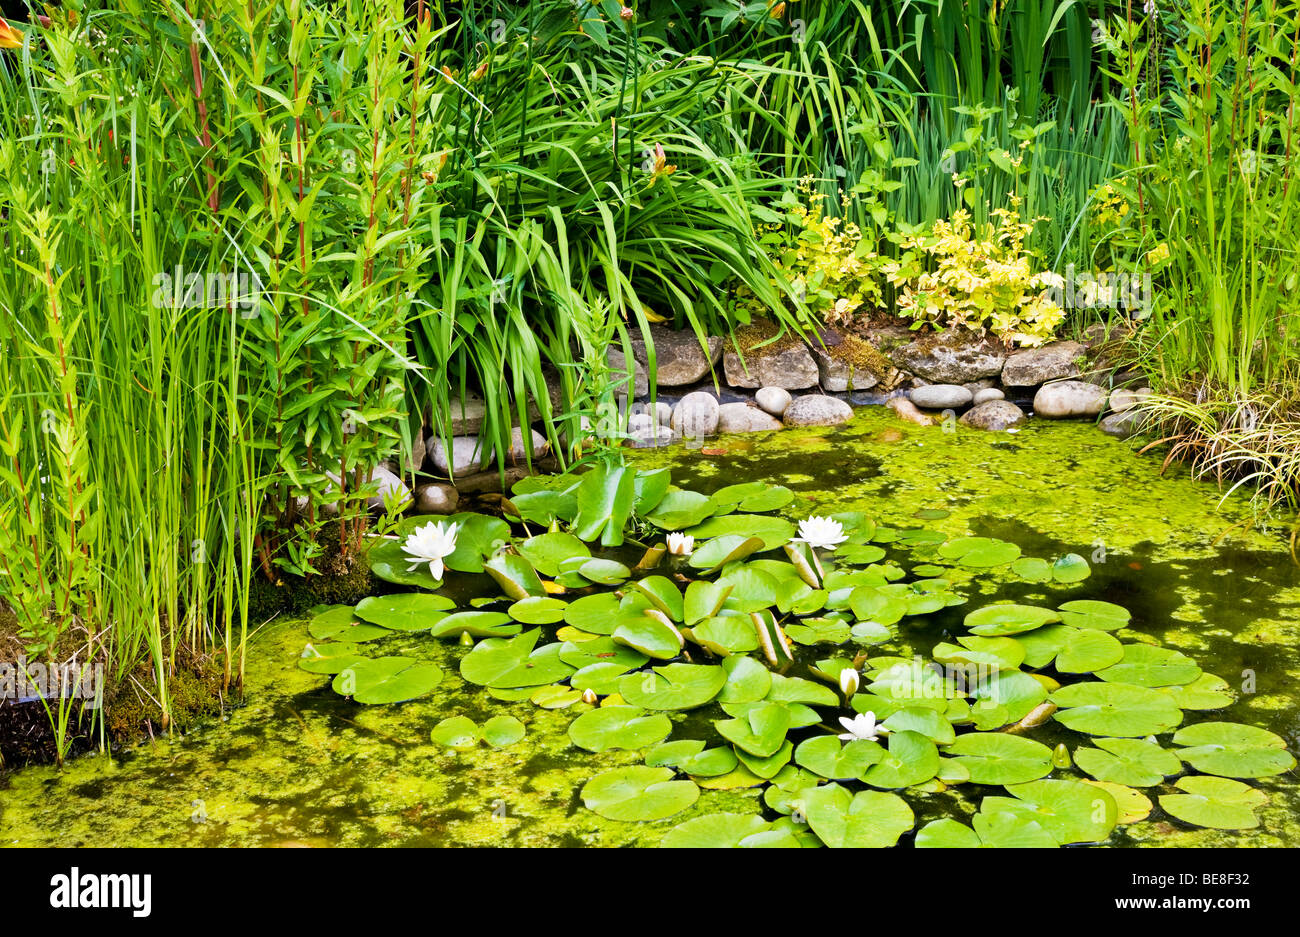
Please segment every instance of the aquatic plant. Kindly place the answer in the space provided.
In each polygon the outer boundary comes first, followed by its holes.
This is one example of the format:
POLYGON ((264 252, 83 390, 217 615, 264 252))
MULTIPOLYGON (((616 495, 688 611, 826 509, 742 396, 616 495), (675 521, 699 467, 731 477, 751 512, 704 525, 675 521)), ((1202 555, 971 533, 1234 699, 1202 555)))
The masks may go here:
MULTIPOLYGON (((1227 685, 1186 655, 1151 643, 1121 605, 1088 597, 1046 605, 995 603, 967 611, 954 638, 912 655, 897 637, 901 620, 944 614, 968 602, 962 586, 990 576, 1067 585, 1084 581, 1090 571, 1083 557, 1037 560, 1001 540, 886 527, 857 512, 818 519, 841 528, 840 547, 821 557, 796 539, 796 524, 774 513, 792 504, 783 486, 741 482, 708 495, 673 486, 667 470, 595 469, 582 474, 524 479, 504 503, 505 519, 463 513, 450 519, 471 533, 447 559, 446 582, 423 575, 417 590, 318 611, 303 669, 333 675, 333 689, 363 703, 416 698, 438 678, 415 658, 367 657, 361 647, 387 633, 460 639, 460 676, 492 697, 575 711, 568 739, 582 751, 638 751, 645 762, 595 772, 579 791, 585 807, 609 819, 630 822, 669 819, 694 804, 702 790, 758 788, 775 820, 722 813, 692 818, 666 834, 662 845, 891 846, 914 829, 917 847, 1097 843, 1155 809, 1141 789, 1155 789, 1162 809, 1183 822, 1223 829, 1253 828, 1266 793, 1242 780, 1272 777, 1295 766, 1282 738, 1257 727, 1203 716, 1234 701, 1227 685), (914 803, 960 785, 983 796, 970 824, 943 817, 916 829, 914 803), (680 528, 700 544, 689 556, 669 553, 658 532, 680 528), (1052 747, 1033 737, 1048 723, 1070 740, 1052 747), (690 711, 694 730, 680 739, 672 714, 690 711), (459 603, 443 593, 479 596, 459 603), (701 715, 712 729, 697 738, 701 715)), ((434 739, 454 749, 479 744, 476 723, 453 715, 432 728, 434 739)), ((412 584, 388 559, 380 543, 374 572, 399 584, 412 584)))

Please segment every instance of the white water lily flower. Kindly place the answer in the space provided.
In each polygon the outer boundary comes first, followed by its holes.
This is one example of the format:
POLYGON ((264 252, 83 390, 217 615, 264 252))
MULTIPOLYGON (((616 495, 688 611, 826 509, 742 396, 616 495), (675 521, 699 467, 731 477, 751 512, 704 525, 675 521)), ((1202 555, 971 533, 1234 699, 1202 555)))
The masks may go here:
POLYGON ((431 522, 412 531, 403 544, 402 549, 411 565, 407 568, 409 572, 426 563, 433 578, 441 580, 445 570, 444 559, 456 550, 458 523, 443 524, 431 522))
POLYGON ((694 537, 680 532, 674 532, 667 534, 666 540, 669 553, 673 555, 679 555, 683 556, 691 554, 694 546, 694 537))
POLYGON ((856 669, 850 668, 845 668, 841 670, 839 677, 839 685, 842 692, 845 697, 851 696, 857 691, 860 681, 859 675, 856 669))
POLYGON ((857 715, 851 719, 844 717, 839 718, 841 725, 848 731, 839 735, 839 739, 848 741, 859 740, 875 741, 880 735, 887 734, 887 730, 877 724, 874 712, 866 712, 857 715))
POLYGON ((807 544, 811 547, 832 550, 848 539, 840 522, 827 517, 810 517, 799 522, 798 532, 800 536, 795 540, 807 544))

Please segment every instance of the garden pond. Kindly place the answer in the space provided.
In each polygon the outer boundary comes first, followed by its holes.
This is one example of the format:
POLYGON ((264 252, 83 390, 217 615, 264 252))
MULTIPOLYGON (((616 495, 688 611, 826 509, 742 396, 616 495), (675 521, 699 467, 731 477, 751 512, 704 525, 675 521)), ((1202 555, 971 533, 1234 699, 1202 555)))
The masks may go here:
MULTIPOLYGON (((657 569, 634 572, 644 546, 590 544, 608 564, 522 548, 532 564, 501 563, 501 578, 450 572, 441 593, 482 615, 433 640, 427 622, 449 620, 447 607, 416 626, 356 624, 351 612, 263 625, 248 650, 247 704, 198 730, 64 766, 24 768, 0 779, 0 844, 28 846, 627 845, 817 845, 953 845, 1100 842, 1114 846, 1300 845, 1300 797, 1288 748, 1300 741, 1300 577, 1280 531, 1252 528, 1247 498, 1222 492, 1085 425, 1034 421, 1015 434, 911 426, 872 406, 843 426, 709 439, 705 447, 636 451, 633 469, 670 469, 673 486, 722 497, 727 509, 697 529, 694 558, 663 556, 657 569), (903 677, 931 680, 914 660, 993 665, 981 681, 1015 676, 1007 698, 949 687, 908 707, 886 697, 903 677), (344 668, 378 655, 406 658, 422 696, 390 705, 365 705, 330 688, 352 673, 354 695, 382 702, 394 676, 344 668), (872 742, 870 727, 841 747, 842 669, 863 670, 854 702, 891 730, 872 742), (838 515, 849 540, 834 551, 785 546, 797 519, 838 515), (641 632, 625 632, 628 598, 559 620, 579 595, 609 596, 613 587, 631 596, 641 632), (603 697, 620 692, 622 706, 593 706, 581 698, 575 671, 603 697), (507 580, 533 597, 489 604, 507 580), (692 632, 688 659, 656 643, 692 632), (532 566, 572 588, 537 591, 532 566), (525 667, 551 674, 541 681, 500 679, 525 667), (541 651, 515 650, 520 621, 541 651), (746 605, 746 596, 774 585, 778 598, 746 605), (543 654, 559 629, 568 651, 543 654), (327 665, 304 670, 304 651, 327 665), (892 613, 900 594, 916 604, 892 613)), ((630 532, 646 544, 699 521, 691 498, 656 507, 664 524, 630 532)), ((532 511, 553 503, 554 493, 534 483, 532 511)), ((410 610, 384 597, 373 601, 399 619, 410 610)), ((605 531, 579 515, 593 542, 605 531)), ((617 495, 602 506, 617 516, 617 495)))

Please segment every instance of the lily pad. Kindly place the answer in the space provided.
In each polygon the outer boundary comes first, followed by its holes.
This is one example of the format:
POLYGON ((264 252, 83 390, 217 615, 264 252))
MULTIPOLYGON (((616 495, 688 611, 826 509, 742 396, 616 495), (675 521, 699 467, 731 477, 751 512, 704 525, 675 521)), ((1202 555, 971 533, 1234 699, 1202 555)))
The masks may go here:
POLYGON ((1192 659, 1174 650, 1145 644, 1123 644, 1123 659, 1114 665, 1097 671, 1096 676, 1103 681, 1151 687, 1159 687, 1191 683, 1201 675, 1201 669, 1192 659))
MULTIPOLYGON (((671 531, 682 530, 698 525, 712 514, 716 507, 712 499, 697 492, 673 488, 669 490, 659 502, 653 511, 646 515, 646 520, 658 528, 671 531)), ((715 536, 711 532, 696 536, 715 536)))
POLYGON ((471 750, 477 746, 481 738, 481 732, 474 720, 462 715, 445 718, 439 722, 430 733, 432 741, 460 751, 471 750))
POLYGON ((392 630, 405 631, 418 631, 430 628, 447 615, 447 611, 455 608, 455 603, 444 596, 427 593, 400 593, 388 595, 368 597, 360 601, 356 607, 356 615, 363 620, 392 630))
POLYGON ((723 656, 742 654, 755 650, 760 646, 754 624, 747 617, 731 616, 720 616, 711 618, 696 625, 692 630, 693 639, 703 647, 715 654, 723 656))
POLYGON ((811 738, 801 742, 794 752, 794 760, 801 766, 825 778, 833 780, 860 780, 867 769, 883 760, 887 752, 878 743, 866 740, 852 740, 842 744, 836 736, 826 735, 811 738))
POLYGON ((1286 741, 1279 736, 1262 728, 1230 722, 1208 722, 1188 726, 1175 733, 1173 742, 1184 747, 1176 752, 1178 757, 1202 773, 1235 778, 1256 778, 1273 776, 1295 768, 1296 761, 1286 749, 1286 741))
POLYGON ((483 739, 494 748, 503 748, 515 744, 526 736, 526 729, 523 723, 515 717, 507 714, 491 717, 484 724, 482 728, 483 739))
POLYGON ((620 682, 620 693, 630 704, 656 710, 682 710, 698 707, 714 699, 727 681, 727 673, 721 666, 675 663, 653 668, 653 674, 647 672, 628 674, 620 682))
POLYGON ((762 540, 762 550, 774 550, 790 542, 796 531, 795 525, 786 519, 772 516, 751 514, 731 514, 713 517, 691 526, 688 532, 698 539, 728 536, 756 537, 762 540))
POLYGON ((1072 583, 1081 581, 1091 576, 1091 569, 1086 559, 1078 554, 1070 553, 1057 559, 1052 565, 1052 580, 1061 583, 1072 583))
POLYGON ((567 605, 565 601, 551 597, 531 596, 515 602, 507 609, 510 617, 524 624, 550 624, 563 620, 567 605))
POLYGON ((1003 811, 1025 816, 1037 821, 1061 844, 1101 842, 1108 838, 1118 820, 1118 808, 1113 797, 1103 789, 1074 780, 1038 780, 1020 784, 1010 785, 1006 788, 1015 798, 985 797, 981 809, 986 812, 1003 811))
POLYGON ((351 642, 323 642, 319 643, 307 643, 298 659, 298 666, 307 672, 326 675, 334 675, 366 659, 364 655, 359 653, 359 645, 351 642))
POLYGON ((660 842, 662 848, 745 848, 768 847, 801 848, 798 840, 787 831, 773 837, 773 824, 759 816, 748 814, 722 813, 697 817, 684 822, 668 832, 660 842))
POLYGON ((1142 737, 1169 731, 1181 723, 1183 714, 1168 696, 1150 688, 1123 683, 1085 682, 1063 687, 1051 694, 1050 700, 1062 708, 1053 715, 1056 721, 1074 730, 1101 736, 1142 737))
POLYGON ((615 705, 593 709, 577 717, 570 725, 568 732, 570 740, 578 747, 594 752, 601 752, 613 749, 641 749, 662 741, 673 731, 669 718, 659 713, 648 714, 640 707, 615 705))
POLYGON ((1064 634, 1064 641, 1055 658, 1056 669, 1063 673, 1090 673, 1118 664, 1125 655, 1124 646, 1112 635, 1104 631, 1088 628, 1074 628, 1064 634))
POLYGON ((907 803, 895 794, 875 791, 864 791, 852 794, 840 785, 834 783, 804 791, 804 809, 809 826, 823 843, 832 848, 884 848, 895 845, 902 834, 912 829, 916 818, 907 803))
POLYGON ((332 687, 337 694, 351 697, 357 702, 369 705, 389 704, 410 700, 428 693, 442 681, 443 671, 436 664, 405 657, 382 657, 361 661, 342 670, 333 678, 332 687))
POLYGON ((1096 779, 1132 787, 1147 787, 1162 783, 1165 777, 1179 774, 1183 768, 1177 757, 1171 752, 1150 741, 1130 738, 1099 738, 1092 741, 1097 748, 1077 748, 1074 753, 1074 761, 1078 766, 1096 779))
POLYGON ((1017 545, 993 538, 977 537, 966 537, 951 541, 940 546, 936 551, 938 556, 969 567, 986 568, 1009 564, 1021 557, 1021 550, 1017 545))
POLYGON ((691 806, 699 798, 699 788, 693 781, 673 780, 673 769, 642 766, 630 766, 609 770, 597 775, 584 785, 581 795, 586 806, 603 817, 623 821, 649 821, 667 818, 691 806))
POLYGON ((508 637, 518 634, 522 626, 512 621, 509 615, 499 612, 471 611, 463 611, 447 615, 434 623, 428 632, 435 637, 456 637, 466 634, 476 637, 508 637))
POLYGON ((1238 781, 1213 776, 1188 776, 1175 781, 1175 787, 1185 793, 1160 795, 1158 801, 1161 808, 1176 818, 1197 826, 1228 830, 1257 828, 1260 824, 1255 811, 1269 800, 1264 792, 1238 781))
POLYGON ((969 771, 972 783, 998 785, 1015 784, 1040 779, 1051 772, 1052 751, 1045 745, 1031 739, 999 732, 977 732, 960 735, 945 751, 969 771))
POLYGON ((885 757, 867 771, 863 778, 869 786, 888 789, 908 787, 928 781, 936 775, 940 766, 940 758, 934 741, 919 733, 910 731, 899 731, 888 736, 888 750, 885 757))
POLYGON ((321 640, 334 640, 352 643, 364 642, 391 634, 390 630, 376 625, 362 623, 356 620, 354 607, 339 605, 326 608, 318 612, 308 625, 308 630, 312 637, 321 640))
POLYGON ((1121 606, 1108 602, 1096 600, 1074 600, 1062 604, 1058 609, 1064 624, 1079 628, 1113 631, 1127 626, 1131 620, 1131 613, 1121 606))
POLYGON ((535 649, 541 630, 535 629, 511 638, 487 638, 479 642, 460 662, 460 675, 470 683, 499 688, 540 686, 566 679, 575 669, 561 660, 558 655, 563 645, 554 643, 535 649))
POLYGON ((681 651, 681 642, 677 632, 667 624, 647 615, 642 615, 636 618, 625 619, 615 628, 612 636, 615 641, 634 649, 649 657, 666 660, 674 659, 681 651))
POLYGON ((1054 611, 1034 606, 1015 604, 1000 604, 986 606, 968 613, 964 620, 964 625, 976 635, 985 636, 995 636, 1014 635, 1029 631, 1059 620, 1059 615, 1054 611))
POLYGON ((694 551, 689 560, 689 565, 695 568, 709 571, 720 568, 728 563, 743 559, 762 549, 764 545, 762 538, 739 535, 726 535, 712 538, 694 551))
POLYGON ((624 581, 631 575, 630 569, 625 565, 613 560, 598 558, 590 558, 577 567, 577 571, 580 575, 593 582, 604 585, 615 585, 624 581))
POLYGON ((553 578, 560 573, 560 563, 579 557, 590 557, 590 550, 583 541, 571 534, 564 532, 548 532, 527 539, 518 544, 517 548, 521 556, 528 560, 539 573, 553 578))

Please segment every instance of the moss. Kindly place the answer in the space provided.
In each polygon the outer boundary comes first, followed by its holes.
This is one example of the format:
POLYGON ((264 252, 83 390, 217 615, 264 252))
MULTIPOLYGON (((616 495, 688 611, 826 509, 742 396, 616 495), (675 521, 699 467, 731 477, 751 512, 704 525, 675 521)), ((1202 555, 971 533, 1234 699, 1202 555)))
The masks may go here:
POLYGON ((318 542, 322 552, 314 563, 319 575, 304 577, 282 572, 275 582, 268 581, 261 573, 256 573, 250 584, 250 618, 261 622, 281 615, 298 616, 319 604, 352 604, 375 592, 375 581, 364 554, 343 553, 339 547, 338 524, 326 524, 319 533, 318 542))
POLYGON ((801 344, 799 336, 787 330, 783 332, 780 326, 770 320, 762 318, 753 318, 750 323, 735 330, 735 344, 727 343, 728 350, 739 350, 739 354, 746 355, 759 349, 766 354, 773 354, 801 344))

